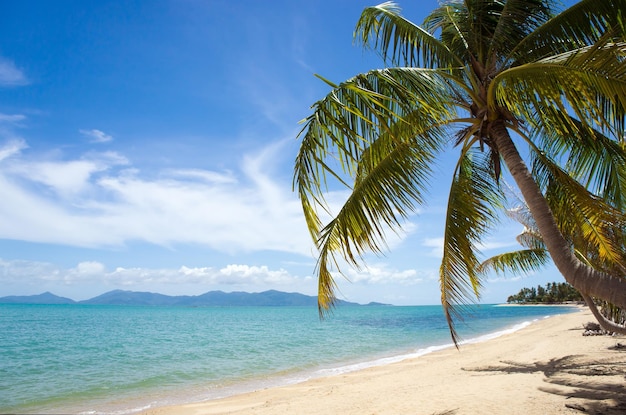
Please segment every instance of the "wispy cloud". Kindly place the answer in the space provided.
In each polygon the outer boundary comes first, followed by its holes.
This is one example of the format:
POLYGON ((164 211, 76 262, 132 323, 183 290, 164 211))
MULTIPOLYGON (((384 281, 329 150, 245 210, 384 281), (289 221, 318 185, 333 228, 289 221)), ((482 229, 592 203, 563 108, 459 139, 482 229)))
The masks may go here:
POLYGON ((25 141, 20 139, 13 139, 8 141, 0 147, 0 162, 15 155, 21 154, 19 153, 28 147, 25 141))
POLYGON ((503 232, 503 235, 499 236, 499 241, 492 238, 487 240, 480 244, 479 244, 478 248, 482 251, 501 250, 505 248, 508 249, 520 249, 521 247, 516 241, 515 236, 508 233, 503 232))
POLYGON ((44 185, 47 189, 64 198, 69 198, 84 191, 89 191, 92 186, 92 178, 98 173, 103 172, 118 165, 127 165, 127 159, 115 153, 93 153, 83 159, 77 160, 61 161, 57 160, 51 161, 39 161, 17 162, 8 167, 6 171, 32 182, 44 185))
POLYGON ((20 114, 6 114, 0 113, 0 123, 15 124, 25 120, 27 116, 20 114))
POLYGON ((0 113, 0 141, 5 141, 6 145, 0 145, 3 149, 0 149, 0 161, 10 153, 12 154, 14 151, 9 149, 24 146, 26 146, 25 141, 15 132, 22 127, 27 118, 24 114, 10 114, 0 113))
POLYGON ((21 86, 26 85, 30 83, 25 74, 18 68, 16 66, 13 61, 0 57, 0 86, 8 87, 21 86))
POLYGON ((527 275, 517 275, 506 277, 507 276, 491 277, 486 280, 490 283, 509 282, 514 282, 522 280, 534 275, 536 274, 534 273, 530 273, 527 275))
POLYGON ((236 184, 237 180, 231 172, 222 173, 197 169, 173 169, 169 170, 165 170, 164 173, 167 176, 180 178, 195 179, 209 183, 236 184))
POLYGON ((11 142, 0 149, 0 190, 7 202, 0 205, 0 238, 88 247, 120 246, 130 241, 141 241, 168 247, 178 244, 197 244, 223 252, 233 253, 272 250, 310 255, 312 246, 296 196, 291 191, 290 184, 272 176, 272 163, 279 157, 280 147, 275 145, 244 157, 244 162, 235 170, 223 172, 198 169, 164 170, 157 175, 144 173, 122 155, 115 153, 91 153, 67 160, 47 160, 35 159, 25 152, 26 142, 11 142))
POLYGON ((428 248, 431 248, 429 255, 437 258, 441 258, 443 254, 444 238, 442 237, 438 237, 434 238, 429 238, 425 239, 422 245, 428 248))
POLYGON ((90 142, 95 143, 105 143, 109 142, 113 140, 112 136, 107 134, 100 130, 96 129, 86 130, 82 129, 78 131, 86 137, 90 139, 90 142))
POLYGON ((426 279, 430 279, 427 271, 419 271, 412 269, 399 270, 384 264, 377 264, 379 265, 368 266, 360 270, 349 268, 347 274, 348 278, 355 283, 378 284, 390 284, 413 285, 418 284, 426 279))

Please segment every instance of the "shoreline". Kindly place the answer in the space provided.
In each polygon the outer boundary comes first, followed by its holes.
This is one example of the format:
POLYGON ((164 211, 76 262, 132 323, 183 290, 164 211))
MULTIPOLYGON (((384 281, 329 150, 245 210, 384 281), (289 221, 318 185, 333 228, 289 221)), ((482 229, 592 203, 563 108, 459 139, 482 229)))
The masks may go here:
POLYGON ((626 342, 625 336, 582 336, 583 324, 594 319, 588 309, 579 307, 579 311, 554 316, 534 322, 514 332, 501 335, 496 338, 462 344, 459 350, 449 347, 400 360, 338 374, 312 378, 303 382, 268 388, 204 402, 153 408, 143 411, 141 415, 203 415, 232 414, 247 415, 340 413, 345 414, 394 414, 403 413, 428 414, 449 414, 502 413, 526 415, 533 414, 567 414, 580 413, 580 408, 597 411, 600 407, 605 414, 626 413, 626 389, 624 385, 626 349, 615 346, 626 342), (597 362, 601 362, 600 370, 607 373, 598 372, 597 362))
MULTIPOLYGON (((195 392, 185 393, 186 398, 178 397, 174 399, 170 392, 163 395, 154 395, 153 406, 147 405, 124 411, 118 404, 112 414, 131 414, 140 415, 151 414, 153 410, 165 408, 177 408, 191 404, 217 401, 266 390, 288 387, 325 378, 343 375, 420 358, 427 355, 449 349, 454 349, 454 345, 448 337, 449 342, 426 345, 418 349, 397 350, 390 354, 386 352, 378 356, 374 355, 364 359, 359 358, 339 364, 331 364, 319 366, 312 369, 289 370, 281 375, 273 374, 268 377, 257 377, 214 389, 208 389, 198 388, 195 392)), ((544 315, 517 322, 512 325, 500 328, 494 331, 486 332, 469 338, 461 339, 459 346, 491 341, 501 336, 511 334, 553 315, 544 315)), ((577 312, 582 308, 572 304, 562 307, 572 309, 571 313, 577 312)), ((558 305, 552 304, 542 307, 551 307, 558 305)), ((97 413, 107 414, 109 412, 105 411, 97 413)), ((173 413, 178 413, 176 409, 173 413)))
POLYGON ((575 307, 586 308, 586 304, 583 302, 564 302, 562 303, 506 303, 496 304, 496 306, 501 307, 508 307, 529 306, 534 306, 557 307, 575 307))
MULTIPOLYGON (((56 413, 130 415, 155 408, 221 399, 254 391, 293 385, 323 377, 336 376, 376 366, 386 365, 453 347, 438 306, 400 306, 388 308, 348 308, 334 320, 322 325, 299 307, 284 314, 272 312, 262 319, 252 318, 247 309, 231 312, 220 309, 218 315, 233 318, 228 325, 215 318, 216 311, 173 309, 164 314, 157 308, 137 308, 89 309, 90 313, 69 313, 64 309, 36 310, 40 314, 37 341, 45 338, 52 351, 69 350, 59 347, 68 343, 67 335, 71 334, 72 353, 38 355, 35 360, 25 360, 20 354, 7 369, 16 387, 8 386, 7 400, 3 400, 4 411, 20 413, 56 413), (129 335, 114 335, 112 343, 106 343, 121 311, 133 325, 129 335), (51 361, 46 373, 23 376, 16 367, 28 368, 31 361, 51 361), (54 323, 70 319, 78 330, 56 337, 54 333, 65 333, 54 323), (180 330, 168 331, 169 322, 184 318, 190 325, 180 330), (123 343, 140 353, 133 356, 116 353, 123 343), (99 331, 81 322, 96 317, 103 323, 99 331), (235 324, 237 336, 230 336, 222 330, 235 324), (72 368, 87 368, 94 376, 85 376, 84 369, 77 371, 72 368), (179 343, 183 348, 160 347, 179 343), (194 341, 188 342, 186 336, 194 332, 194 341), (154 330, 154 320, 159 322, 161 329, 154 330), (159 312, 159 318, 153 319, 153 310, 159 312), (260 324, 271 329, 259 331, 260 324), (52 385, 47 390, 37 385, 52 385), (54 318, 59 313, 63 314, 63 319, 54 318), (84 375, 84 382, 75 382, 84 375), (303 318, 311 324, 302 325, 303 318)), ((458 326, 460 338, 467 343, 485 341, 554 314, 577 312, 575 307, 522 307, 518 310, 499 308, 492 304, 481 304, 458 326)), ((15 313, 18 322, 22 313, 34 311, 27 308, 15 313)), ((14 338, 20 339, 20 333, 14 332, 14 338)))

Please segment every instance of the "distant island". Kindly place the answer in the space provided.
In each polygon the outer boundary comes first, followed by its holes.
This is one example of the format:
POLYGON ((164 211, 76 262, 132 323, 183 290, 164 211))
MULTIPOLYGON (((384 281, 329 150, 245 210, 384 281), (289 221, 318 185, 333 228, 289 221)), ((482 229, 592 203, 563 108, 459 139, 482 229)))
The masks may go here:
MULTIPOLYGON (((172 296, 149 292, 140 292, 120 290, 114 290, 90 299, 82 301, 76 301, 47 292, 38 295, 22 296, 12 296, 0 297, 0 303, 9 304, 73 304, 106 305, 160 306, 187 306, 191 307, 214 306, 317 306, 317 297, 296 293, 288 293, 274 290, 270 290, 258 293, 212 291, 196 296, 172 296)), ((362 306, 362 304, 339 300, 337 306, 362 306)), ((388 305, 380 303, 372 302, 365 305, 388 305)))

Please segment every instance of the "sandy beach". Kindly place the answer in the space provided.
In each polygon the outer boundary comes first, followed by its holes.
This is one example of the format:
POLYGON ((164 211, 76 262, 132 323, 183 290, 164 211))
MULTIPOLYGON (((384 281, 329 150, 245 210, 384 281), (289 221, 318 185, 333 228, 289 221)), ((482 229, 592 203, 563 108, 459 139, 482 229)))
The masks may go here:
POLYGON ((335 376, 316 379, 293 385, 262 390, 217 400, 177 406, 157 408, 146 411, 142 415, 174 415, 253 414, 257 415, 348 414, 414 414, 425 415, 524 414, 626 414, 626 338, 622 336, 583 336, 583 324, 594 320, 587 308, 578 312, 546 318, 514 333, 481 343, 463 345, 459 350, 451 348, 400 362, 335 376))

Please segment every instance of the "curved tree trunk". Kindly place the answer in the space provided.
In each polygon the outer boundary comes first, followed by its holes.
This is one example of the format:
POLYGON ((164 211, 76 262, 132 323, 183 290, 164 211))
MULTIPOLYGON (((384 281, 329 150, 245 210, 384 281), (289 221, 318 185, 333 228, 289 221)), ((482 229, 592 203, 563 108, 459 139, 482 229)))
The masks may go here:
POLYGON ((614 322, 608 319, 600 312, 590 296, 582 293, 581 294, 592 313, 600 325, 603 329, 609 332, 621 334, 626 334, 626 326, 621 325, 614 322))
POLYGON ((493 122, 491 133, 503 160, 521 192, 535 221, 555 265, 566 281, 581 293, 603 299, 621 308, 626 308, 626 278, 618 278, 597 270, 585 264, 576 258, 568 243, 560 232, 545 198, 520 155, 503 121, 498 121, 493 122))

